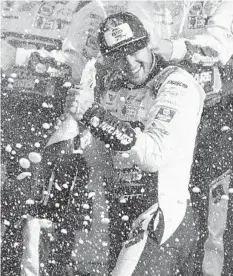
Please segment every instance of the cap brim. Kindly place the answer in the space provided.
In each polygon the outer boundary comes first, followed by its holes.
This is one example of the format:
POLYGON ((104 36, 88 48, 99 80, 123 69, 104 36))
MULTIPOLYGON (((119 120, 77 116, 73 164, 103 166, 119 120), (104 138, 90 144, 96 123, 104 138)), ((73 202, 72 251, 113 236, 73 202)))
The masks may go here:
POLYGON ((148 43, 148 36, 144 36, 130 41, 125 41, 125 42, 113 47, 112 49, 110 48, 105 51, 104 55, 109 56, 111 56, 116 53, 119 52, 123 55, 131 54, 137 51, 146 47, 148 43))

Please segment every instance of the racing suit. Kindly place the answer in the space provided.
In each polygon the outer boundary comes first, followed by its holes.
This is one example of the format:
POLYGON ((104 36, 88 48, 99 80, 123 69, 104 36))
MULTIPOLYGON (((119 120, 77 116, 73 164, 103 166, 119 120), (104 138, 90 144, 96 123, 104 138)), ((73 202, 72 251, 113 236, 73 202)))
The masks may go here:
POLYGON ((140 121, 145 126, 145 130, 138 134, 135 145, 126 154, 119 151, 111 151, 113 166, 113 175, 105 180, 109 204, 110 232, 110 271, 114 268, 116 260, 121 248, 121 243, 125 241, 122 251, 119 256, 113 275, 154 275, 154 270, 163 275, 176 275, 178 268, 187 275, 191 275, 192 268, 188 266, 186 262, 193 252, 196 236, 190 207, 187 203, 189 196, 188 187, 196 135, 202 111, 205 94, 201 86, 185 71, 176 67, 169 67, 159 72, 158 64, 154 55, 154 64, 149 79, 143 86, 135 87, 122 81, 115 81, 105 74, 105 81, 100 77, 100 84, 98 80, 98 69, 96 74, 97 83, 95 91, 101 105, 120 120, 131 122, 140 121), (136 219, 138 228, 132 228, 132 224, 136 219), (178 264, 178 259, 183 259, 182 264, 178 264), (144 229, 145 224, 151 226, 144 229), (162 262, 159 255, 163 256, 162 262), (188 228, 184 229, 185 224, 188 228), (154 224, 149 222, 153 220, 154 224))
MULTIPOLYGON (((216 130, 214 125, 212 116, 220 118, 219 112, 215 112, 219 107, 212 107, 215 103, 220 101, 233 91, 232 70, 232 59, 228 62, 233 54, 232 24, 233 20, 233 1, 228 1, 129 1, 121 5, 118 3, 113 3, 121 10, 126 9, 139 17, 151 35, 155 52, 176 63, 182 61, 179 65, 189 71, 200 83, 204 87, 206 94, 206 106, 211 105, 206 108, 202 118, 202 124, 199 131, 195 160, 192 171, 191 187, 199 186, 201 193, 195 193, 190 189, 196 213, 200 220, 200 230, 201 234, 197 250, 197 256, 198 268, 197 275, 201 274, 203 257, 204 243, 208 235, 207 225, 208 223, 208 212, 209 184, 204 185, 199 173, 199 167, 205 166, 210 167, 212 163, 204 164, 208 161, 201 157, 206 150, 205 142, 206 138, 212 144, 210 138, 216 130), (156 45, 161 41, 160 38, 166 42, 169 41, 172 43, 172 51, 167 54, 168 48, 162 47, 156 50, 156 45), (207 200, 203 199, 207 196, 207 200)), ((208 174, 210 183, 217 176, 208 174)), ((106 12, 112 12, 112 7, 107 5, 106 12)), ((205 173, 212 171, 209 168, 205 173)), ((207 175, 202 176, 206 179, 207 175)))

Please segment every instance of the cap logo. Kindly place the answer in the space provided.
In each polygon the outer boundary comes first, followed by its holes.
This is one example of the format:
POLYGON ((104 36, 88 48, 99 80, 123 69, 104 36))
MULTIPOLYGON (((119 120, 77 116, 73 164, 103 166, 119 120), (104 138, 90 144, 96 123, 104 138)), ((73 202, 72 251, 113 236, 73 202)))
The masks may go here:
POLYGON ((124 23, 120 25, 118 25, 118 26, 108 30, 107 32, 106 30, 104 37, 105 35, 105 40, 108 46, 111 47, 117 44, 118 43, 133 37, 133 33, 128 23, 124 23))

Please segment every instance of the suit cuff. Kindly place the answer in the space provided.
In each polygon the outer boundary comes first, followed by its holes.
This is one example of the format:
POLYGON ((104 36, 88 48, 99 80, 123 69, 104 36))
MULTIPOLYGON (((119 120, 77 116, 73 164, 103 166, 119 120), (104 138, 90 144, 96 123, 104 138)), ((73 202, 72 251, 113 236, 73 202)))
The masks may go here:
POLYGON ((173 50, 171 58, 171 60, 176 60, 180 61, 184 58, 186 53, 187 53, 186 44, 185 46, 185 41, 183 39, 180 39, 176 40, 171 40, 171 41, 173 45, 173 50))
POLYGON ((15 62, 16 66, 27 66, 29 59, 30 56, 32 52, 36 51, 35 50, 27 49, 28 50, 21 48, 17 48, 16 53, 16 58, 15 62))

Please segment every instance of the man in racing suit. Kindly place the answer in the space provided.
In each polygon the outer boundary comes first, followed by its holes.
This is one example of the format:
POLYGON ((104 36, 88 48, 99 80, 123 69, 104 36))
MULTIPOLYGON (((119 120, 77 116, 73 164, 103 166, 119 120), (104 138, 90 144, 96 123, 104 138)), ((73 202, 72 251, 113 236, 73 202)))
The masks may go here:
MULTIPOLYGON (((200 177, 199 169, 206 166, 211 169, 206 170, 204 177, 207 180, 207 171, 211 172, 212 163, 204 164, 201 157, 206 150, 203 146, 207 137, 211 147, 212 143, 210 139, 215 129, 212 116, 221 118, 221 113, 223 109, 219 108, 220 101, 233 92, 233 73, 232 58, 230 62, 229 60, 233 54, 232 24, 233 20, 233 1, 227 1, 127 1, 121 4, 112 2, 110 6, 106 6, 106 11, 110 12, 117 7, 121 10, 127 10, 135 14, 141 19, 151 36, 153 48, 154 52, 162 56, 168 61, 178 64, 192 74, 204 88, 206 93, 205 110, 202 120, 202 124, 199 131, 197 147, 197 153, 195 157, 192 171, 191 186, 200 189, 200 193, 195 193, 190 189, 200 226, 201 235, 198 243, 196 263, 197 276, 201 273, 203 257, 203 245, 208 235, 207 225, 208 221, 208 200, 203 199, 209 195, 209 186, 211 182, 217 176, 209 173, 210 182, 203 185, 203 181, 200 177), (218 102, 218 106, 212 107, 218 102)), ((211 267, 211 263, 207 264, 211 267)))
MULTIPOLYGON (((95 138, 103 142, 111 155, 113 168, 112 176, 106 177, 103 183, 106 187, 110 211, 110 232, 111 237, 110 254, 110 271, 114 267, 123 241, 125 242, 112 275, 152 275, 156 272, 162 275, 177 275, 181 272, 191 276, 192 270, 192 256, 197 234, 194 227, 189 198, 188 186, 197 130, 202 112, 205 94, 202 88, 193 78, 190 74, 177 67, 168 67, 162 71, 162 61, 148 48, 149 36, 139 19, 130 13, 120 13, 108 17, 100 28, 99 41, 102 55, 115 67, 119 74, 112 79, 111 73, 103 78, 97 69, 95 94, 97 102, 91 107, 93 99, 88 100, 85 91, 71 91, 66 103, 67 108, 80 123, 81 138, 86 132, 82 129, 87 127, 95 138)), ((107 160, 103 170, 110 164, 107 160)))

